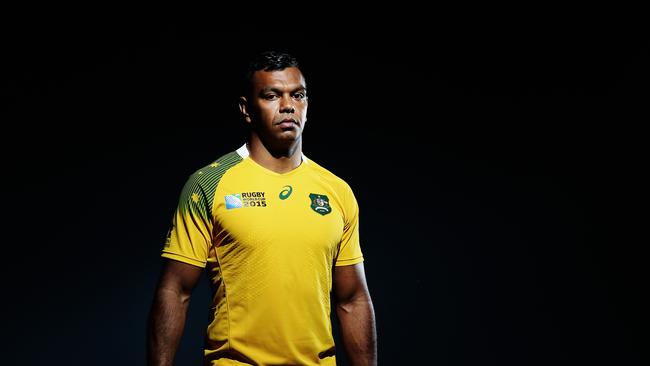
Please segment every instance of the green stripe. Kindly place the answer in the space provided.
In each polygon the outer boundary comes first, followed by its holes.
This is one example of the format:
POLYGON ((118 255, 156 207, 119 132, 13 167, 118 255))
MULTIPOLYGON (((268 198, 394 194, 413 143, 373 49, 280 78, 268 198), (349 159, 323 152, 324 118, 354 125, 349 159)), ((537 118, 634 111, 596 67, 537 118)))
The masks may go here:
POLYGON ((215 192, 218 184, 226 171, 243 160, 240 155, 235 152, 232 152, 221 157, 214 162, 202 168, 191 175, 185 185, 181 194, 179 206, 183 213, 191 212, 200 216, 203 220, 210 221, 212 216, 211 211, 213 205, 215 192), (218 166, 213 165, 218 164, 218 166))

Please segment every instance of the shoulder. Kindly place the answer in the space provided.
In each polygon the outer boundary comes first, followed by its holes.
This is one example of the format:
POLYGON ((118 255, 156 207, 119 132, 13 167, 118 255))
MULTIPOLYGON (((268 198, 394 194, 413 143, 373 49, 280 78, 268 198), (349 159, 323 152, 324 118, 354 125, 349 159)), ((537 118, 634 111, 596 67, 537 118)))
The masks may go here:
POLYGON ((348 192, 352 193, 352 189, 346 180, 345 180, 328 169, 308 158, 306 163, 313 172, 321 179, 332 186, 334 188, 340 191, 348 192))
POLYGON ((186 183, 186 187, 202 187, 203 189, 210 188, 216 188, 219 182, 226 172, 241 162, 244 158, 236 151, 231 151, 206 165, 194 171, 188 178, 186 183))
POLYGON ((213 202, 216 190, 219 183, 226 172, 238 164, 243 160, 242 156, 235 151, 222 155, 222 156, 201 168, 196 170, 189 176, 184 185, 179 198, 179 207, 184 210, 198 211, 203 217, 209 217, 208 213, 210 212, 213 202))

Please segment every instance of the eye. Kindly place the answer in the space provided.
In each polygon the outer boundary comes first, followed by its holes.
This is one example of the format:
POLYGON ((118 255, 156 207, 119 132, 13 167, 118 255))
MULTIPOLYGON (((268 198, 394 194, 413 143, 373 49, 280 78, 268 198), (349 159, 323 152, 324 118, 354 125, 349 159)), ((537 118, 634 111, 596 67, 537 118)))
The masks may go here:
POLYGON ((296 99, 301 100, 306 98, 306 93, 302 92, 298 92, 293 94, 293 98, 296 99))
POLYGON ((272 94, 273 93, 269 94, 266 94, 262 95, 262 98, 266 100, 272 100, 277 99, 278 96, 276 94, 272 94))

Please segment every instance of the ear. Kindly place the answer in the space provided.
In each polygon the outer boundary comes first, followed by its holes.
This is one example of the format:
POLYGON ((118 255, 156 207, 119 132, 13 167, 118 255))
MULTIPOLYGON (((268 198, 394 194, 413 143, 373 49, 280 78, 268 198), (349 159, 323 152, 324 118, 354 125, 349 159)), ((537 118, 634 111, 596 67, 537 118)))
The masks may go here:
POLYGON ((245 97, 241 96, 238 103, 239 107, 240 113, 244 119, 247 123, 251 123, 251 118, 249 114, 249 111, 247 99, 245 97))

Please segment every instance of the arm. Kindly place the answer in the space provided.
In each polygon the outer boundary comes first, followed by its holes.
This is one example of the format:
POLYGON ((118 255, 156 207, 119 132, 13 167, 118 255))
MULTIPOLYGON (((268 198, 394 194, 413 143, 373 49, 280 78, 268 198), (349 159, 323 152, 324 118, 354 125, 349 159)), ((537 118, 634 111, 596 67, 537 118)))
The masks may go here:
POLYGON ((173 364, 176 351, 183 332, 188 307, 192 291, 200 278, 203 269, 192 265, 173 260, 166 260, 163 267, 150 312, 147 333, 147 365, 152 366, 169 366, 173 364))
POLYGON ((342 339, 348 357, 354 366, 377 366, 376 328, 373 305, 367 287, 363 263, 359 263, 354 265, 334 267, 334 284, 333 288, 336 305, 336 312, 339 320, 342 339))

